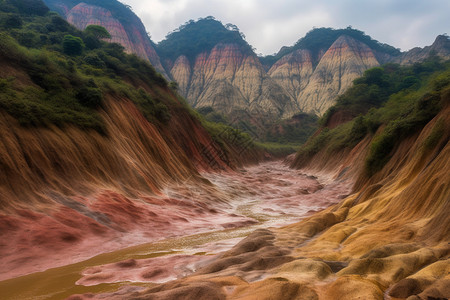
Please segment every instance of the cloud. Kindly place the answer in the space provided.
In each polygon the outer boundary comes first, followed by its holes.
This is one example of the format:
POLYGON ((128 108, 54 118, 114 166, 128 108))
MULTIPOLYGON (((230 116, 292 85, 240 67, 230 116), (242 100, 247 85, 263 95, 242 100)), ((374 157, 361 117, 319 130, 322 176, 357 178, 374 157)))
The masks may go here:
POLYGON ((190 19, 195 20, 202 17, 213 16, 224 23, 232 23, 238 26, 247 37, 247 41, 261 53, 266 54, 271 54, 278 51, 283 46, 288 46, 292 45, 314 27, 325 27, 344 28, 351 25, 378 40, 406 50, 416 46, 423 46, 431 44, 437 35, 450 31, 450 19, 448 15, 450 8, 450 1, 446 0, 343 0, 339 1, 331 0, 226 0, 121 0, 126 4, 130 5, 143 22, 155 42, 164 39, 165 35, 190 19))

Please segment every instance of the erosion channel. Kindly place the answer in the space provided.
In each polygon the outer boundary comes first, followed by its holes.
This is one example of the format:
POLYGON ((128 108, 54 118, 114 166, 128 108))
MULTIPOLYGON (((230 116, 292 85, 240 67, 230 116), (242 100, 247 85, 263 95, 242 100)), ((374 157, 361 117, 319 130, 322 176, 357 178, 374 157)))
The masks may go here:
MULTIPOLYGON (((143 239, 141 244, 98 255, 85 260, 6 280, 0 282, 0 293, 4 299, 60 299, 76 294, 112 292, 123 286, 131 286, 138 289, 140 285, 147 285, 165 282, 191 274, 212 260, 219 253, 228 250, 253 231, 263 228, 279 227, 296 222, 313 213, 336 203, 351 192, 351 182, 333 180, 323 174, 304 174, 298 170, 291 169, 281 161, 273 161, 251 166, 231 172, 201 174, 211 183, 210 190, 193 186, 188 187, 181 182, 165 190, 164 194, 171 199, 179 199, 179 205, 186 205, 186 210, 190 210, 186 202, 209 203, 216 202, 219 209, 200 223, 201 227, 194 231, 184 231, 183 226, 167 227, 166 237, 148 241, 143 239)), ((262 279, 255 275, 254 281, 262 279)), ((203 214, 199 209, 197 214, 203 214)), ((186 218, 186 223, 192 222, 186 218)))

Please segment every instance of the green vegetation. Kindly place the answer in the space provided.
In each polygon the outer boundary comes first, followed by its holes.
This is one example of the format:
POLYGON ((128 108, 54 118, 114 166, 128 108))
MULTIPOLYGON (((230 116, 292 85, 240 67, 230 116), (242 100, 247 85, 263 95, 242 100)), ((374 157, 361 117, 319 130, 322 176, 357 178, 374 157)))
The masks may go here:
POLYGON ((235 44, 240 46, 245 51, 252 53, 252 49, 248 44, 243 37, 243 35, 235 25, 229 24, 225 26, 219 21, 215 20, 212 16, 196 21, 191 20, 166 36, 165 40, 161 41, 157 46, 158 52, 163 59, 167 59, 174 60, 181 55, 185 55, 191 62, 195 59, 197 55, 203 52, 209 51, 215 46, 220 43, 227 44, 235 44))
POLYGON ((229 124, 229 122, 226 116, 222 114, 217 112, 211 107, 207 106, 208 107, 201 107, 197 109, 197 112, 201 114, 207 121, 216 123, 229 124))
POLYGON ((298 148, 298 144, 291 144, 293 143, 285 144, 269 142, 261 142, 255 141, 255 146, 266 151, 275 157, 277 157, 282 158, 287 156, 296 152, 298 148))
POLYGON ((419 90, 422 86, 429 78, 432 73, 444 70, 445 66, 438 57, 432 56, 422 63, 417 63, 411 66, 405 67, 401 67, 395 64, 388 64, 382 67, 378 67, 367 70, 362 77, 355 80, 353 86, 345 93, 338 98, 336 105, 327 112, 321 120, 322 124, 326 124, 333 113, 333 111, 344 110, 351 113, 355 116, 366 113, 372 107, 379 107, 385 103, 393 95, 401 92, 407 93, 419 90))
MULTIPOLYGON (((321 132, 306 143, 298 153, 300 160, 306 160, 323 149, 330 152, 353 147, 367 135, 377 134, 373 140, 369 153, 366 159, 366 170, 369 177, 379 171, 389 160, 392 153, 399 142, 422 129, 439 111, 444 98, 450 93, 450 61, 443 63, 438 57, 431 57, 424 62, 405 67, 390 64, 380 68, 376 68, 366 71, 364 76, 354 81, 354 85, 338 99, 337 104, 329 110, 320 122, 325 126, 333 115, 338 112, 343 112, 356 116, 353 120, 331 129, 324 127, 321 132)), ((442 125, 437 124, 424 146, 429 149, 437 142, 442 134, 442 125)))
POLYGON ((63 50, 65 54, 72 55, 81 55, 85 46, 83 41, 80 37, 76 37, 71 35, 65 35, 63 39, 63 50))
POLYGON ((167 87, 167 81, 148 63, 133 55, 124 54, 122 46, 101 41, 99 37, 105 36, 107 32, 104 28, 98 27, 83 32, 76 29, 54 13, 44 9, 37 9, 35 15, 31 11, 23 12, 22 3, 26 2, 29 7, 43 7, 42 1, 36 0, 18 1, 0 0, 0 59, 14 71, 0 79, 0 108, 16 118, 23 126, 47 126, 51 124, 62 126, 69 124, 85 129, 93 129, 105 134, 99 111, 102 107, 105 95, 114 95, 132 100, 149 120, 157 124, 166 123, 170 118, 170 111, 166 104, 172 101, 164 91, 167 87), (139 86, 153 86, 152 92, 146 92, 139 86), (91 43, 84 47, 85 41, 90 39, 91 43))
POLYGON ((327 50, 340 36, 345 35, 349 36, 359 41, 364 43, 372 49, 378 51, 376 52, 384 53, 395 56, 400 54, 400 50, 386 44, 381 43, 373 39, 362 31, 352 28, 350 26, 344 29, 322 28, 315 28, 309 31, 304 37, 297 41, 295 45, 291 47, 283 47, 277 54, 264 57, 260 59, 264 65, 272 65, 283 56, 300 49, 306 49, 311 51, 313 58, 317 59, 318 55, 321 50, 327 50))
POLYGON ((103 27, 98 25, 89 25, 85 28, 84 32, 88 35, 92 35, 95 38, 100 39, 111 38, 111 36, 109 32, 103 27))
POLYGON ((201 122, 202 126, 208 131, 212 138, 214 142, 220 145, 221 149, 225 150, 229 152, 243 152, 255 149, 254 139, 247 133, 228 125, 224 122, 218 122, 212 121, 207 118, 208 113, 213 112, 212 108, 208 107, 201 109, 200 112, 193 109, 186 103, 188 102, 183 101, 187 110, 197 119, 201 122))
POLYGON ((265 136, 263 140, 270 143, 289 144, 295 144, 299 145, 305 143, 310 136, 318 129, 318 117, 314 115, 305 113, 298 113, 289 119, 279 121, 269 129, 266 132, 265 136))
MULTIPOLYGON (((304 113, 299 113, 288 119, 279 121, 274 124, 270 122, 268 124, 264 124, 260 129, 246 121, 245 122, 245 117, 242 118, 236 117, 232 123, 227 116, 214 110, 213 108, 208 106, 209 107, 202 107, 197 109, 197 112, 207 121, 215 123, 220 123, 237 129, 244 133, 248 134, 261 146, 267 149, 271 149, 278 153, 283 151, 291 153, 296 151, 290 151, 297 148, 303 143, 318 129, 318 118, 317 116, 304 113)), ((235 115, 240 113, 235 111, 235 115)), ((248 116, 245 112, 244 116, 248 116)))
POLYGON ((44 16, 49 10, 47 6, 41 1, 31 0, 3 0, 1 6, 0 11, 14 13, 19 13, 23 15, 35 15, 44 16))

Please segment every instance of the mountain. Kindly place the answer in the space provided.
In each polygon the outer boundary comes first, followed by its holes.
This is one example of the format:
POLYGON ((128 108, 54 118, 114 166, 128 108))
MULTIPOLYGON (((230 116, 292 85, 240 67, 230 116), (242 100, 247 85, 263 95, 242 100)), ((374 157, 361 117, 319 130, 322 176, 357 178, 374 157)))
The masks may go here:
POLYGON ((284 56, 269 70, 269 75, 292 96, 300 110, 321 115, 331 106, 335 103, 336 97, 344 92, 352 83, 352 81, 363 74, 365 70, 379 65, 374 53, 368 46, 346 35, 341 35, 337 39, 320 57, 316 66, 313 67, 313 54, 310 50, 300 49, 284 56))
POLYGON ((422 61, 432 53, 444 58, 450 55, 448 37, 440 36, 432 46, 403 53, 393 47, 379 42, 360 31, 349 27, 345 29, 319 28, 311 30, 292 47, 283 47, 277 55, 265 57, 257 57, 245 40, 237 27, 229 24, 225 26, 213 18, 209 17, 196 21, 190 21, 173 32, 157 45, 157 50, 162 58, 164 67, 172 80, 178 82, 181 93, 194 108, 211 107, 215 110, 236 119, 251 119, 248 114, 256 118, 273 120, 289 118, 299 112, 307 112, 321 116, 334 104, 338 96, 344 93, 352 84, 353 80, 361 76, 368 69, 390 62, 405 64, 422 61))
POLYGON ((156 69, 164 75, 165 71, 161 64, 160 59, 155 50, 153 42, 149 38, 146 30, 142 22, 132 11, 130 7, 114 0, 110 1, 88 0, 84 1, 72 0, 44 0, 49 8, 57 12, 61 15, 70 23, 82 31, 89 25, 100 25, 107 29, 111 36, 110 42, 118 43, 125 47, 126 53, 133 53, 144 59, 148 59, 156 69))
POLYGON ((166 39, 158 44, 157 48, 172 79, 178 82, 180 92, 194 108, 211 107, 215 110, 230 116, 234 113, 241 111, 254 115, 274 119, 281 118, 284 112, 293 110, 292 103, 281 88, 268 76, 259 60, 251 48, 245 41, 237 29, 227 29, 218 21, 212 18, 206 18, 195 22, 191 21, 183 26, 178 30, 168 35, 166 39))

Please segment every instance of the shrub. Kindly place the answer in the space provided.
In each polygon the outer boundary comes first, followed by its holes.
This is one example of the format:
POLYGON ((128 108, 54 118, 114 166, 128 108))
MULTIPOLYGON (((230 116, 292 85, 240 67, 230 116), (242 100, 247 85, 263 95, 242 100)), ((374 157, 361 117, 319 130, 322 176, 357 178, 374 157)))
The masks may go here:
POLYGON ((96 39, 100 39, 111 38, 111 36, 109 32, 103 27, 98 25, 89 25, 85 28, 84 32, 85 34, 94 36, 96 39))
POLYGON ((44 16, 49 10, 49 8, 40 0, 6 0, 8 1, 5 1, 10 3, 14 6, 18 8, 19 12, 25 14, 29 15, 33 15, 44 16))
POLYGON ((40 42, 40 38, 35 32, 29 31, 22 31, 18 34, 17 38, 18 42, 23 46, 31 48, 32 47, 39 47, 40 42))
POLYGON ((396 137, 393 131, 387 130, 376 138, 375 138, 371 145, 370 151, 365 163, 366 170, 369 176, 371 176, 383 168, 383 167, 389 160, 389 155, 392 151, 394 147, 396 137))
POLYGON ((22 28, 23 23, 22 19, 19 15, 15 14, 10 14, 6 16, 2 23, 2 26, 6 29, 13 29, 22 28))
POLYGON ((65 35, 63 39, 63 50, 65 54, 72 55, 79 55, 82 53, 85 46, 81 38, 70 35, 65 35))
POLYGON ((106 66, 103 60, 96 54, 90 53, 91 54, 87 54, 84 58, 84 61, 88 64, 98 68, 103 68, 106 66))
POLYGON ((103 99, 101 90, 97 88, 85 86, 78 90, 77 94, 76 92, 76 97, 80 104, 87 107, 93 108, 97 108, 101 106, 102 106, 102 101, 103 99))

